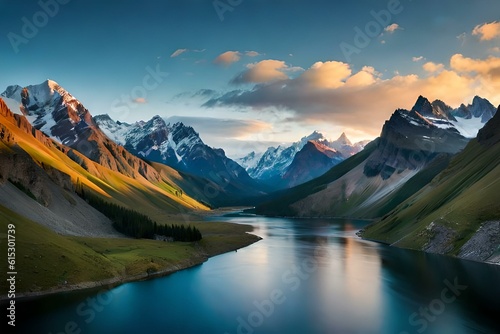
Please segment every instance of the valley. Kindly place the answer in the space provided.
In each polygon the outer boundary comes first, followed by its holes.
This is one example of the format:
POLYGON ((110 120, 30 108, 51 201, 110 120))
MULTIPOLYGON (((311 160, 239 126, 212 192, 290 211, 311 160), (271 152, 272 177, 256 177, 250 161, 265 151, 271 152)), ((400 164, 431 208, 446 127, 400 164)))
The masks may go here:
POLYGON ((181 123, 170 124, 157 115, 149 121, 129 124, 114 121, 107 115, 93 117, 79 101, 55 82, 49 80, 41 84, 24 88, 13 86, 7 88, 0 102, 2 132, 0 197, 2 201, 2 223, 19 225, 19 255, 24 258, 22 271, 33 272, 19 284, 20 293, 27 296, 120 283, 162 275, 206 261, 208 257, 238 249, 259 240, 248 226, 207 221, 211 209, 227 205, 258 205, 250 211, 263 215, 306 217, 339 217, 369 219, 375 221, 360 232, 361 237, 397 246, 494 263, 499 261, 495 216, 499 217, 495 197, 498 175, 498 113, 488 101, 475 96, 472 104, 455 109, 438 100, 431 103, 421 95, 411 110, 397 109, 383 127, 379 138, 354 144, 343 133, 336 141, 328 141, 321 133, 315 132, 288 147, 271 147, 261 154, 251 153, 237 162, 226 157, 222 149, 214 149, 205 144, 194 129, 181 123), (193 227, 201 232, 202 240, 193 242, 169 242, 129 238, 116 230, 118 216, 110 216, 110 210, 100 212, 88 196, 116 206, 132 210, 157 223, 193 227), (471 139, 478 130, 478 139, 471 139))
POLYGON ((500 201, 500 2, 496 0, 468 1, 464 0, 254 1, 221 0, 209 1, 99 1, 39 0, 35 1, 0 1, 0 134, 0 270, 0 307, 3 311, 1 334, 114 334, 500 334, 500 201))

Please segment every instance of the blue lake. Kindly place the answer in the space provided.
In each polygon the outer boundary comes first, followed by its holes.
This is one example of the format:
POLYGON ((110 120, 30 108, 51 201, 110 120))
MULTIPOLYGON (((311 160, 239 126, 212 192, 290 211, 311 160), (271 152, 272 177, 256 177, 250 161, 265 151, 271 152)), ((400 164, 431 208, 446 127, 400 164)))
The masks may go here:
POLYGON ((500 333, 500 267, 396 248, 361 240, 354 234, 367 222, 341 219, 283 219, 254 216, 212 217, 212 219, 254 225, 255 232, 264 239, 244 249, 211 258, 204 264, 157 279, 125 284, 109 290, 104 289, 47 296, 19 304, 18 332, 39 333, 243 333, 313 334, 318 333, 440 333, 500 333))

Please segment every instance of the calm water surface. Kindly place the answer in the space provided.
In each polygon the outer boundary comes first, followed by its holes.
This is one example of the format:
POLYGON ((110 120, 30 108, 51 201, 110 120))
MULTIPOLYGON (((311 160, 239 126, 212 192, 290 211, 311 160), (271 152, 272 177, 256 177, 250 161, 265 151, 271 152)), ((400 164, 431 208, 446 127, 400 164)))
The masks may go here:
POLYGON ((18 305, 18 312, 23 312, 17 332, 37 333, 245 333, 311 334, 318 333, 440 333, 500 333, 500 267, 389 247, 359 239, 354 233, 367 223, 353 220, 283 219, 232 215, 234 216, 214 219, 254 225, 255 233, 264 239, 244 249, 212 258, 202 265, 153 280, 125 284, 110 290, 100 290, 61 294, 38 299, 18 305))

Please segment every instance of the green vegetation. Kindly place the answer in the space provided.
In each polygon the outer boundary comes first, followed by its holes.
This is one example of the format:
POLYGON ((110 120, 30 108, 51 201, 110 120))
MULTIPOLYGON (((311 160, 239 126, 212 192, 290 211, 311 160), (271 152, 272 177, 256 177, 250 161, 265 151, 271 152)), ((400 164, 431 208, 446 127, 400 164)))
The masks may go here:
POLYGON ((498 190, 500 186, 500 144, 488 148, 481 145, 476 140, 472 140, 464 150, 453 158, 446 169, 432 180, 430 184, 402 203, 392 212, 380 221, 368 227, 362 237, 374 239, 389 243, 397 242, 397 246, 420 249, 436 236, 428 228, 431 223, 456 232, 456 236, 451 241, 452 248, 449 253, 457 254, 461 247, 477 230, 482 223, 489 220, 498 220, 500 216, 500 207, 498 203, 498 190))
POLYGON ((198 241, 202 239, 202 235, 200 231, 194 227, 181 225, 159 225, 147 216, 137 212, 112 203, 107 202, 83 187, 84 186, 77 180, 76 189, 76 193, 93 207, 105 215, 113 221, 113 227, 118 231, 128 236, 136 238, 141 238, 154 239, 156 235, 161 236, 170 237, 175 241, 198 241))
MULTIPOLYGON (((2 252, 6 255, 6 233, 8 224, 14 224, 16 233, 16 269, 18 273, 16 285, 18 292, 34 292, 86 282, 92 282, 117 277, 124 278, 129 275, 135 275, 149 273, 162 270, 188 262, 202 262, 205 258, 192 243, 168 243, 151 240, 146 240, 72 237, 62 236, 5 208, 0 205, 0 241, 2 252)), ((0 284, 2 291, 7 291, 6 282, 2 281, 0 284)), ((2 266, 2 270, 6 272, 7 261, 2 266)))
MULTIPOLYGON (((5 255, 7 248, 7 224, 14 224, 16 232, 16 269, 18 273, 16 285, 18 293, 43 291, 65 287, 86 282, 92 282, 115 278, 122 280, 137 275, 146 275, 167 270, 175 270, 203 262, 210 256, 241 248, 260 239, 256 236, 244 233, 251 230, 250 226, 225 223, 207 222, 195 223, 205 236, 200 242, 167 242, 145 239, 70 237, 58 234, 47 228, 25 218, 0 205, 0 250, 5 255)), ((1 291, 7 291, 7 281, 3 280, 0 284, 1 291)), ((0 267, 3 272, 7 271, 7 263, 5 260, 0 267)))

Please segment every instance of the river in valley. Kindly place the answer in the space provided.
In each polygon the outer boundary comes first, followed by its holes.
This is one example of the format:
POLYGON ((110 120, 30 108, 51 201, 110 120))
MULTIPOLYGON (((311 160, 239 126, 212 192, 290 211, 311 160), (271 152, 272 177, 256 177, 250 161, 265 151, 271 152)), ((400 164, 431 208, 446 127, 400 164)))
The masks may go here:
POLYGON ((500 267, 391 247, 359 239, 355 233, 368 222, 342 219, 294 219, 270 218, 240 214, 226 216, 209 218, 254 226, 254 233, 262 237, 261 241, 240 250, 211 258, 201 265, 163 277, 145 281, 129 283, 107 290, 103 289, 57 294, 19 303, 18 332, 35 333, 163 333, 230 334, 275 333, 279 334, 356 333, 412 334, 417 333, 461 334, 470 333, 500 333, 500 267))

